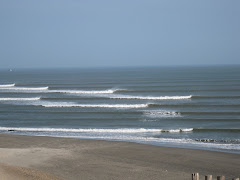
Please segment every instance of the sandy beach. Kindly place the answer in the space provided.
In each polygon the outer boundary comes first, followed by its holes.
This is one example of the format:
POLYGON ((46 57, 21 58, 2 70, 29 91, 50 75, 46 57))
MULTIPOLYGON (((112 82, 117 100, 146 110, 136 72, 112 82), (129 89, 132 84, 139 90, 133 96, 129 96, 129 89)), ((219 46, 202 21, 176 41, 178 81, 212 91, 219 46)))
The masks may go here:
POLYGON ((203 175, 211 174, 215 176, 218 175, 225 175, 228 179, 239 176, 240 159, 240 155, 227 153, 198 150, 174 148, 162 147, 146 145, 134 143, 75 139, 66 138, 44 137, 13 135, 0 134, 0 173, 1 179, 7 180, 18 179, 67 179, 65 180, 88 179, 108 180, 113 179, 164 179, 168 180, 179 179, 190 179, 192 172, 200 172, 200 179, 203 179, 203 175))

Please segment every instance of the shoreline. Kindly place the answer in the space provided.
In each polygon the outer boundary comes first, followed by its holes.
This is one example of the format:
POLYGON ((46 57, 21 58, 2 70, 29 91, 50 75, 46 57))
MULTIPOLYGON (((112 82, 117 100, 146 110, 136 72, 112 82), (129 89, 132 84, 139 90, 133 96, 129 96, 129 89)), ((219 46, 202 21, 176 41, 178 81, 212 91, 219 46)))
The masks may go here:
MULTIPOLYGON (((97 138, 93 138, 73 136, 57 136, 51 135, 53 136, 45 135, 36 135, 18 134, 8 134, 2 133, 2 135, 25 136, 42 137, 46 137, 65 138, 71 139, 90 140, 102 141, 115 142, 125 142, 134 143, 152 146, 163 147, 175 148, 186 149, 200 150, 217 152, 230 153, 236 154, 240 154, 240 151, 235 149, 228 149, 212 147, 213 148, 198 145, 192 144, 184 144, 186 143, 179 144, 177 145, 173 143, 155 142, 154 141, 152 142, 139 141, 119 139, 109 139, 97 138)), ((1 136, 1 132, 0 134, 1 136)), ((219 145, 221 145, 220 143, 219 145)))
POLYGON ((235 177, 239 177, 240 158, 240 154, 204 150, 169 147, 149 145, 130 142, 112 141, 85 139, 79 139, 55 137, 0 134, 0 174, 4 166, 10 166, 10 170, 7 174, 12 174, 16 168, 23 168, 19 175, 28 172, 33 175, 38 175, 45 178, 50 177, 73 180, 78 179, 103 179, 164 179, 168 180, 175 179, 190 179, 191 173, 200 172, 200 177, 204 175, 211 174, 216 177, 218 175, 226 175, 226 180, 235 177))
MULTIPOLYGON (((162 144, 156 143, 148 143, 144 142, 130 141, 125 140, 105 139, 87 138, 77 138, 73 136, 59 136, 37 135, 35 136, 37 137, 41 136, 46 137, 66 138, 74 139, 87 140, 101 141, 114 142, 120 142, 133 143, 145 145, 150 146, 162 147, 171 148, 184 149, 201 150, 205 151, 218 152, 234 154, 239 154, 240 156, 240 152, 239 150, 231 149, 226 149, 210 148, 198 146, 190 145, 188 145, 184 147, 185 144, 179 145, 175 145, 171 143, 160 143, 162 144)), ((36 135, 22 135, 25 136, 34 136, 36 135)))

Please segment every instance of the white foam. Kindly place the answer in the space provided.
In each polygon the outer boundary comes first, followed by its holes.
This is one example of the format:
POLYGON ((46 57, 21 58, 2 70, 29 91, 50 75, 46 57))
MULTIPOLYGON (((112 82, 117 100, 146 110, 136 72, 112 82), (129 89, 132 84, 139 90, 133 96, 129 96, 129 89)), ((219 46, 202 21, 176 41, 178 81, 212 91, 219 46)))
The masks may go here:
MULTIPOLYGON (((213 143, 199 142, 191 139, 177 138, 167 138, 145 137, 138 134, 136 137, 136 133, 161 133, 164 131, 161 129, 149 129, 141 128, 135 129, 131 128, 109 129, 84 129, 52 128, 28 128, 6 127, 0 127, 0 131, 17 131, 26 132, 26 134, 35 135, 45 135, 50 136, 79 138, 90 139, 112 140, 121 141, 125 141, 142 143, 158 145, 165 145, 177 147, 188 147, 192 148, 193 147, 202 148, 217 149, 240 150, 240 144, 233 144, 213 143), (63 132, 70 132, 68 134, 63 132), (79 133, 77 134, 71 134, 73 133, 79 133)), ((193 131, 191 127, 187 129, 182 129, 183 132, 193 131)), ((177 131, 175 132, 181 132, 177 131)))
POLYGON ((0 88, 7 87, 12 87, 16 85, 14 84, 2 84, 1 86, 0 84, 0 88))
POLYGON ((18 131, 27 131, 40 132, 38 131, 47 132, 83 132, 87 132, 106 133, 148 133, 146 132, 153 133, 174 132, 188 132, 193 130, 193 128, 185 129, 180 129, 166 130, 160 129, 134 128, 127 128, 109 129, 93 128, 85 129, 81 128, 77 129, 71 128, 26 128, 8 127, 0 127, 0 130, 5 131, 11 130, 18 131))
POLYGON ((181 129, 182 132, 190 132, 194 130, 193 128, 188 128, 184 129, 181 129))
POLYGON ((47 107, 72 107, 89 108, 145 108, 149 106, 146 104, 76 104, 64 103, 60 104, 55 103, 53 104, 42 104, 42 106, 47 107))
POLYGON ((148 100, 176 100, 187 99, 191 99, 192 97, 192 95, 188 95, 190 96, 162 96, 158 97, 146 96, 115 96, 109 97, 112 99, 133 99, 148 100))
POLYGON ((118 90, 117 89, 113 90, 114 89, 102 90, 91 90, 87 91, 81 90, 48 90, 49 88, 50 87, 16 87, 15 84, 10 84, 6 85, 0 85, 0 90, 4 90, 17 91, 35 91, 44 91, 48 93, 61 93, 78 94, 111 94, 118 90))
POLYGON ((35 97, 37 98, 0 98, 0 101, 36 101, 42 99, 39 97, 35 97))
POLYGON ((0 87, 1 91, 3 88, 3 90, 7 90, 20 91, 33 91, 46 90, 49 88, 47 87, 30 87, 32 88, 28 87, 0 87))
POLYGON ((75 90, 49 90, 49 92, 59 93, 63 93, 78 94, 111 94, 115 92, 117 90, 108 89, 110 90, 104 90, 94 91, 96 90, 91 91, 75 90))
POLYGON ((159 110, 161 111, 157 110, 151 110, 153 111, 148 111, 144 112, 144 115, 148 117, 155 118, 159 118, 164 117, 162 118, 177 117, 181 117, 181 114, 178 112, 173 111, 169 111, 159 110))
POLYGON ((177 133, 182 132, 189 132, 193 131, 193 128, 190 128, 186 129, 177 129, 163 130, 163 132, 177 133))
POLYGON ((95 129, 97 128, 81 129, 82 128, 78 129, 64 128, 25 128, 7 127, 0 127, 0 130, 5 131, 11 130, 18 131, 27 131, 40 132, 38 131, 47 132, 90 132, 107 133, 133 133, 150 132, 160 132, 163 130, 161 129, 150 129, 140 128, 136 129, 132 128, 128 128, 110 129, 95 129))

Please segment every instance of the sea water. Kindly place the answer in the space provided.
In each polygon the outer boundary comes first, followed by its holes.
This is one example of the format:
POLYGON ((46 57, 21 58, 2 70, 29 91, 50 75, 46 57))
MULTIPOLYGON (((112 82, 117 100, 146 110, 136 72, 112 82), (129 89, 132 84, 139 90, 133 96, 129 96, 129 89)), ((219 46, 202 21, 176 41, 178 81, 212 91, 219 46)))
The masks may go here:
POLYGON ((16 134, 50 136, 121 141, 133 142, 165 146, 204 149, 240 153, 240 66, 228 66, 192 67, 121 68, 70 69, 16 69, 12 72, 2 69, 0 73, 0 133, 7 134, 16 134))

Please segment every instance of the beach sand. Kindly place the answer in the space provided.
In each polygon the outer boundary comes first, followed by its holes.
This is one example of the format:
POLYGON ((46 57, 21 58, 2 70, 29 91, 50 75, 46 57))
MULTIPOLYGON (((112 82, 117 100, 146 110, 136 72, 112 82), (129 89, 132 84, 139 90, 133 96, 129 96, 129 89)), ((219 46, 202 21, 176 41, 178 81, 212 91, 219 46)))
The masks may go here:
POLYGON ((161 147, 134 143, 122 142, 115 142, 95 140, 89 140, 65 138, 46 137, 40 136, 32 136, 12 135, 0 134, 0 179, 5 180, 20 179, 18 180, 39 179, 44 179, 89 180, 116 180, 120 179, 149 180, 177 180, 190 180, 192 172, 199 172, 202 180, 204 175, 211 174, 215 176, 220 175, 225 175, 229 179, 240 176, 240 154, 235 154, 209 151, 175 148, 161 147))

